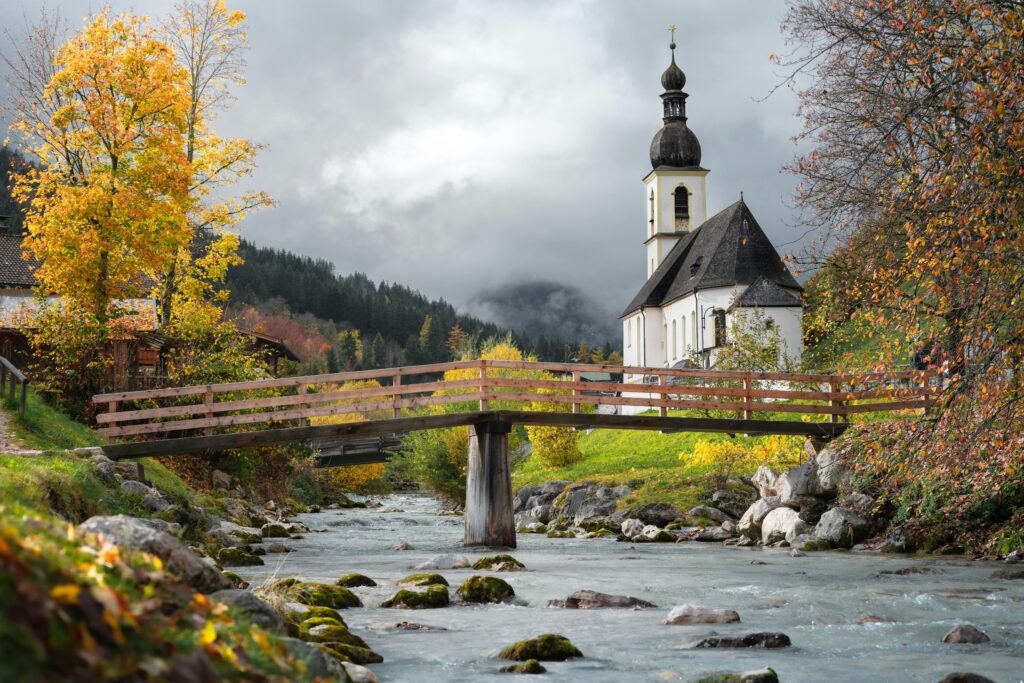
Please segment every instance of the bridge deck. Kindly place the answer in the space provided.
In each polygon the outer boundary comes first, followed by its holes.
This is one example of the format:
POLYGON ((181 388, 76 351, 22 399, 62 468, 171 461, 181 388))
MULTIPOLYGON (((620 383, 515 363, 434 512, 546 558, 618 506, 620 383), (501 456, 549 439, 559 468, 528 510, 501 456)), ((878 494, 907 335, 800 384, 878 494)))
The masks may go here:
MULTIPOLYGON (((354 423, 269 429, 205 436, 193 436, 105 445, 104 452, 112 459, 119 459, 204 452, 282 443, 399 433, 489 423, 572 427, 583 429, 593 428, 651 430, 668 433, 691 431, 755 435, 782 434, 828 439, 836 437, 848 427, 848 423, 684 417, 645 415, 634 416, 497 410, 385 419, 354 423)), ((340 464, 359 464, 385 461, 387 456, 334 456, 340 464)))

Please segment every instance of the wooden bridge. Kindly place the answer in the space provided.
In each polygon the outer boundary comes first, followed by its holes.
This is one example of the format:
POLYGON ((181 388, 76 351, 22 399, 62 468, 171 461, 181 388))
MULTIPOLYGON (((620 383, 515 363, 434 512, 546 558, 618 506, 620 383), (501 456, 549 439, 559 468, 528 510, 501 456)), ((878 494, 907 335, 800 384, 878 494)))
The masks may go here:
POLYGON ((847 428, 851 415, 927 408, 936 397, 923 372, 870 373, 856 375, 748 372, 480 360, 373 370, 95 395, 100 432, 112 441, 103 450, 113 459, 196 453, 291 442, 334 443, 325 463, 332 466, 380 462, 388 457, 384 446, 345 452, 344 442, 383 443, 410 431, 466 426, 470 428, 465 544, 515 546, 507 436, 513 425, 738 433, 754 435, 785 434, 830 440, 847 428), (612 379, 587 382, 594 372, 612 379))

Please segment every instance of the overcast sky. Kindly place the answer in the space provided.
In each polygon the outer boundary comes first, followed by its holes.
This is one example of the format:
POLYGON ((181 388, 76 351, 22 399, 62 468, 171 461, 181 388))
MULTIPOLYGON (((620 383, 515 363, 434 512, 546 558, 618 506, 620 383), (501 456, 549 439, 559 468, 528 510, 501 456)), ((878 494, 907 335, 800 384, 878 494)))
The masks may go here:
MULTIPOLYGON (((359 270, 373 278, 400 282, 465 308, 480 291, 516 282, 555 281, 580 287, 614 318, 643 282, 645 207, 641 178, 650 170, 648 144, 661 125, 660 75, 669 62, 667 26, 679 26, 677 61, 687 75, 689 125, 700 140, 708 176, 709 216, 738 199, 740 191, 777 247, 801 235, 790 203, 795 181, 779 170, 795 154, 790 138, 799 130, 795 96, 786 88, 761 101, 779 77, 768 56, 786 49, 778 26, 786 8, 783 0, 536 0, 434 0, 228 1, 249 15, 248 82, 216 126, 220 134, 247 137, 268 145, 250 186, 268 191, 280 204, 246 220, 242 235, 255 242, 327 259, 342 273, 359 270)), ((22 13, 35 16, 37 3, 26 0, 0 0, 0 23, 20 27, 22 13)), ((47 6, 60 9, 77 30, 83 17, 104 3, 81 0, 50 1, 47 6)), ((171 8, 171 2, 113 0, 111 7, 160 17, 171 8)))

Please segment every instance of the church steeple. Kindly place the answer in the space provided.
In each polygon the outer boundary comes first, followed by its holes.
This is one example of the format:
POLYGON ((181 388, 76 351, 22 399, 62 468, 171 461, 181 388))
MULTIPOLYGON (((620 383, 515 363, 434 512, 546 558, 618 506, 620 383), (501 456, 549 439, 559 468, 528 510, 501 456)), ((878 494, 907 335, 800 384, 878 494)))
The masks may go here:
POLYGON ((670 46, 671 60, 669 67, 662 73, 661 81, 664 91, 661 96, 663 103, 663 128, 657 133, 652 141, 650 152, 652 167, 656 169, 662 166, 680 168, 699 167, 701 159, 701 151, 699 142, 694 134, 687 126, 686 105, 687 94, 682 89, 685 85, 686 77, 675 61, 676 44, 674 40, 675 26, 669 28, 672 35, 670 46))

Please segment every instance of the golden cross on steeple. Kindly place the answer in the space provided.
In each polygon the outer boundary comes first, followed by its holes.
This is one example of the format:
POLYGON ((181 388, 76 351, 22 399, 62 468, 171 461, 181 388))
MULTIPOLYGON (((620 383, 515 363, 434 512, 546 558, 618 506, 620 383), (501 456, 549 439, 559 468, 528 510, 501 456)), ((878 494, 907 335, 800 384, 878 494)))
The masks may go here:
POLYGON ((674 38, 674 35, 677 29, 677 28, 674 24, 669 26, 670 36, 671 36, 670 41, 670 48, 673 52, 676 46, 674 38))

